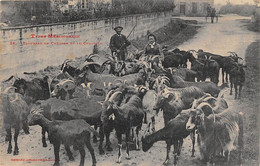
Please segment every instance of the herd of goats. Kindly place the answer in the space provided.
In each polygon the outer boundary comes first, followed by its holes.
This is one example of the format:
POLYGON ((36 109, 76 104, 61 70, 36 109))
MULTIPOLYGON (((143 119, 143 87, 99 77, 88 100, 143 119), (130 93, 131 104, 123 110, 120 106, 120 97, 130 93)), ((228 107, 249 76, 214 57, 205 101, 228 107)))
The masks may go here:
POLYGON ((93 142, 97 142, 99 136, 99 155, 104 154, 104 149, 111 152, 113 145, 109 139, 110 133, 115 129, 118 142, 118 154, 117 163, 121 163, 122 135, 125 134, 125 143, 127 156, 129 160, 130 145, 134 145, 136 150, 148 151, 156 141, 166 141, 167 149, 165 164, 169 162, 170 145, 174 145, 174 165, 176 165, 183 145, 183 139, 190 135, 192 139, 192 156, 194 156, 195 135, 197 134, 197 142, 202 160, 209 164, 215 165, 216 157, 223 157, 228 163, 231 150, 237 149, 239 156, 238 163, 242 165, 243 139, 243 114, 236 110, 231 110, 223 96, 225 89, 230 81, 230 92, 232 96, 232 86, 235 90, 235 99, 240 97, 242 87, 245 81, 245 65, 238 63, 241 58, 234 52, 229 52, 230 56, 223 56, 199 50, 186 51, 177 49, 169 50, 164 47, 164 62, 160 62, 158 56, 144 56, 141 51, 125 61, 119 61, 111 55, 106 55, 102 64, 93 59, 101 59, 101 55, 93 54, 73 60, 67 60, 59 67, 48 67, 41 71, 41 78, 35 73, 23 73, 31 75, 31 80, 27 80, 13 76, 2 82, 1 95, 2 104, 3 126, 6 131, 5 141, 9 142, 7 153, 12 153, 12 139, 11 128, 15 129, 14 137, 15 145, 12 155, 18 155, 19 151, 17 141, 20 129, 29 134, 29 126, 38 125, 42 126, 42 147, 47 147, 45 134, 48 133, 48 138, 54 148, 55 166, 59 165, 59 158, 60 144, 64 145, 70 162, 74 160, 70 147, 72 144, 74 149, 80 151, 80 166, 84 166, 85 154, 85 144, 91 154, 93 166, 97 163, 91 141, 91 135, 93 135, 93 142), (159 111, 163 111, 164 127, 156 132, 155 127, 156 118, 159 111), (222 85, 218 87, 220 68, 222 69, 222 85), (141 137, 139 133, 144 123, 146 127, 141 137), (191 62, 191 69, 187 69, 187 61, 191 62), (106 137, 106 146, 102 145, 106 137), (209 77, 211 81, 204 81, 209 77))

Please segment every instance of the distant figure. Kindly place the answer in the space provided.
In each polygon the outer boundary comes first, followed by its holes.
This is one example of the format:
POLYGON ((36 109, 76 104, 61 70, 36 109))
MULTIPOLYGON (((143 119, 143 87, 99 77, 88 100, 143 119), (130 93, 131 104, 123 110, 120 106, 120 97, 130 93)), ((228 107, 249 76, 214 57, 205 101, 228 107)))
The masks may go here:
POLYGON ((127 46, 129 46, 131 44, 127 39, 125 35, 121 34, 121 32, 123 29, 123 27, 119 26, 115 27, 114 29, 116 32, 117 33, 113 35, 110 40, 110 44, 109 46, 111 50, 112 56, 116 56, 118 59, 119 60, 123 60, 123 62, 126 58, 127 52, 127 46))
POLYGON ((210 13, 211 19, 211 23, 214 23, 214 17, 216 17, 216 12, 215 8, 212 8, 211 11, 211 15, 210 13))
POLYGON ((152 56, 159 55, 159 60, 162 61, 164 60, 164 56, 162 48, 156 41, 157 41, 156 36, 152 34, 149 34, 148 37, 148 43, 145 47, 144 50, 144 54, 147 56, 152 56))

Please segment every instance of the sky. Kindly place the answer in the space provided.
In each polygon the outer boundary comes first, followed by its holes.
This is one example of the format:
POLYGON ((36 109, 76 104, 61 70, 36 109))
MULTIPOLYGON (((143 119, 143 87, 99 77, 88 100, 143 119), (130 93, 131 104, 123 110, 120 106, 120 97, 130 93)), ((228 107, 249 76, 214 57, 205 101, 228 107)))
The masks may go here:
POLYGON ((246 4, 244 3, 254 4, 254 0, 214 0, 214 3, 217 4, 226 4, 227 2, 228 1, 233 4, 246 4))

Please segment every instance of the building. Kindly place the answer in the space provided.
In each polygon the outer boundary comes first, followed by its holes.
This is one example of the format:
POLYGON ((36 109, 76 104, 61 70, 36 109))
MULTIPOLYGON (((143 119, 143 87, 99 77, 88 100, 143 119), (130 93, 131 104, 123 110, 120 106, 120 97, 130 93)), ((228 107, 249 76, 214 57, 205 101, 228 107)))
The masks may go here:
POLYGON ((205 16, 207 13, 207 6, 209 6, 213 7, 214 5, 214 0, 174 0, 175 5, 176 7, 174 9, 174 15, 178 15, 195 16, 205 16))
POLYGON ((53 7, 55 7, 62 11, 63 12, 68 12, 70 10, 77 10, 79 9, 91 11, 97 8, 106 7, 110 7, 112 3, 112 0, 53 0, 53 7))

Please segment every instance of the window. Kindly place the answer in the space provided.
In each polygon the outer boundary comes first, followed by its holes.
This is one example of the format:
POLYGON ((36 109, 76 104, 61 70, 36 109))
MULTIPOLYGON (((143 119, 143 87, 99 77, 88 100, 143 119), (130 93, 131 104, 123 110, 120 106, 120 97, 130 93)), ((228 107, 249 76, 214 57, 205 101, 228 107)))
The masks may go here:
POLYGON ((193 2, 192 5, 192 13, 197 13, 197 3, 193 2))

